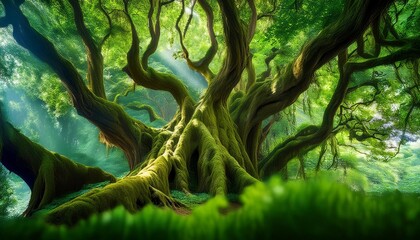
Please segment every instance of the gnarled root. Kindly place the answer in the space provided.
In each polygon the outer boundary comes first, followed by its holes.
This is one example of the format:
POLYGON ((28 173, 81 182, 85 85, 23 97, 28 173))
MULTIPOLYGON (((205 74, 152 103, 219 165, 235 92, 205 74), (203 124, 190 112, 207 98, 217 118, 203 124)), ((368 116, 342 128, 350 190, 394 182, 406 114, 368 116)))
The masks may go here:
POLYGON ((190 117, 183 115, 174 127, 172 132, 163 132, 153 139, 155 148, 149 153, 148 160, 137 169, 124 178, 115 183, 110 184, 101 189, 95 189, 56 208, 47 215, 47 222, 58 224, 72 224, 93 214, 107 210, 122 204, 129 212, 136 212, 145 205, 151 203, 157 205, 176 208, 181 205, 170 196, 170 190, 175 189, 187 192, 208 192, 212 194, 225 194, 229 192, 239 192, 245 187, 257 181, 256 174, 237 133, 233 129, 232 122, 229 117, 225 117, 219 113, 229 114, 223 110, 214 111, 213 106, 209 107, 203 105, 190 117))

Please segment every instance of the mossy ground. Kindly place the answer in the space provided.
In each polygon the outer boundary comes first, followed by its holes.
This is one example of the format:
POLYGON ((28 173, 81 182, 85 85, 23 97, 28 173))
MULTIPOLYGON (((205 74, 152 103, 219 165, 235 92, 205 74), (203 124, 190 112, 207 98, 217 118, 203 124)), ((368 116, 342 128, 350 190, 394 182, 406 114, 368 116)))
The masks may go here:
POLYGON ((41 218, 23 219, 3 219, 0 228, 2 239, 152 239, 263 239, 318 238, 351 239, 357 238, 417 239, 420 235, 420 199, 418 195, 409 195, 396 192, 379 195, 370 195, 359 192, 355 192, 343 185, 329 179, 290 182, 284 183, 277 176, 265 183, 260 183, 247 188, 239 197, 240 207, 231 210, 226 213, 229 203, 228 198, 219 196, 208 200, 208 195, 201 195, 188 196, 173 191, 173 195, 190 207, 195 206, 189 214, 180 214, 167 208, 159 208, 150 204, 133 216, 121 207, 95 216, 72 227, 47 225, 41 218))

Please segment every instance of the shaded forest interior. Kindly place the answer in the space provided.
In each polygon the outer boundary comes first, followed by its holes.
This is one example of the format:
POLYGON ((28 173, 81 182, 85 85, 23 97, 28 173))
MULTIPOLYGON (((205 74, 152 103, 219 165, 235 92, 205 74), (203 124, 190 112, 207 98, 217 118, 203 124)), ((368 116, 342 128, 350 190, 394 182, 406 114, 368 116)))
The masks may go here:
MULTIPOLYGON (((330 2, 309 0, 95 0, 1 0, 0 9, 0 159, 3 166, 0 173, 1 189, 0 215, 21 214, 46 224, 76 224, 100 213, 113 214, 152 212, 163 215, 149 204, 197 216, 196 207, 206 213, 220 207, 233 219, 243 214, 253 221, 250 205, 265 214, 265 209, 259 210, 249 192, 255 191, 281 202, 288 198, 277 198, 276 190, 286 188, 291 196, 304 196, 317 188, 325 195, 329 188, 337 190, 337 202, 346 196, 374 209, 366 199, 373 199, 385 192, 395 190, 409 195, 379 198, 383 205, 392 198, 398 199, 402 211, 410 215, 390 223, 393 230, 402 221, 410 222, 398 236, 414 236, 419 212, 414 206, 420 189, 420 128, 419 107, 420 7, 417 0, 398 1, 386 0, 335 0, 330 2), (26 184, 31 193, 25 210, 13 210, 13 194, 11 188, 26 184), (332 187, 322 180, 318 186, 312 182, 326 176, 349 187, 332 187)), ((358 216, 337 215, 337 218, 358 221, 358 216)), ((373 212, 375 218, 396 212, 390 208, 389 212, 373 212)))

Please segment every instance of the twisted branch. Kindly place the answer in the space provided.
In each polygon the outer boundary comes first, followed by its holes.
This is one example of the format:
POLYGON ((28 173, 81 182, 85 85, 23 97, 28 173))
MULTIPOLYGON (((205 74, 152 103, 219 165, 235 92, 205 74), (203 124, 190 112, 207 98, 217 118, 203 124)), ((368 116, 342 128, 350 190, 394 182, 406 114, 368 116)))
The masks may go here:
POLYGON ((129 13, 128 5, 130 1, 126 0, 124 2, 124 12, 129 22, 131 29, 131 46, 127 54, 127 64, 123 69, 133 80, 137 84, 155 90, 162 90, 171 93, 174 98, 177 102, 179 106, 183 105, 185 99, 191 99, 185 85, 178 79, 172 75, 158 72, 148 66, 148 58, 157 49, 160 33, 160 23, 159 18, 162 4, 158 4, 157 16, 155 25, 153 25, 152 15, 153 17, 154 5, 153 0, 150 0, 150 7, 148 16, 149 18, 149 29, 152 39, 142 57, 142 61, 140 63, 140 49, 139 45, 140 43, 137 31, 134 23, 129 13))
MULTIPOLYGON (((214 78, 214 73, 209 69, 210 64, 213 60, 218 50, 218 44, 214 30, 214 16, 212 8, 206 0, 197 0, 199 4, 204 11, 206 15, 207 19, 207 28, 210 39, 211 44, 205 55, 200 59, 196 61, 191 60, 189 52, 184 43, 184 39, 189 25, 191 21, 193 12, 190 16, 182 34, 179 24, 183 16, 185 9, 185 5, 184 0, 181 0, 182 8, 176 22, 175 27, 178 33, 180 41, 181 48, 183 53, 183 56, 187 63, 190 68, 194 70, 203 75, 205 79, 209 82, 214 78)), ((192 12, 196 1, 193 1, 192 12)))

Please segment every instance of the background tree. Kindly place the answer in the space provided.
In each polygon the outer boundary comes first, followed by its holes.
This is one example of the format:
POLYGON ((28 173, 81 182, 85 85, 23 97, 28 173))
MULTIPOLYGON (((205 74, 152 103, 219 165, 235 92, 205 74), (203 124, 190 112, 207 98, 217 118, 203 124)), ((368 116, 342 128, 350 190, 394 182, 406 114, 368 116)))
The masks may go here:
POLYGON ((2 183, 0 187, 0 216, 7 216, 9 213, 10 208, 12 208, 16 200, 15 198, 14 200, 12 193, 13 193, 11 187, 7 178, 7 172, 3 167, 1 168, 0 169, 0 182, 2 183))
MULTIPOLYGON (((74 222, 91 214, 122 205, 130 211, 136 211, 149 203, 177 207, 177 202, 171 197, 170 190, 221 194, 240 192, 243 188, 285 168, 292 159, 299 159, 301 176, 305 177, 305 154, 321 146, 316 169, 320 168, 329 143, 333 158, 331 166, 340 164, 339 146, 355 140, 374 148, 366 150, 387 149, 386 140, 393 138, 393 129, 401 129, 400 142, 406 141, 407 134, 418 130, 412 116, 418 109, 418 59, 420 55, 419 39, 415 31, 419 19, 415 1, 369 1, 347 0, 324 8, 316 1, 156 1, 101 1, 81 2, 77 0, 36 2, 17 0, 2 0, 3 14, 0 25, 17 43, 24 59, 35 66, 27 75, 19 74, 30 87, 46 84, 57 77, 65 87, 75 111, 98 128, 101 142, 119 148, 124 152, 130 171, 128 175, 100 189, 95 189, 49 212, 47 220, 55 223, 74 222), (309 116, 314 106, 319 113, 317 122, 289 132, 283 140, 263 153, 263 145, 272 130, 287 116, 285 127, 292 125, 299 101, 309 116), (164 43, 172 47, 161 52, 183 59, 200 77, 189 79, 186 73, 170 74, 171 70, 153 61, 153 57, 166 57, 157 51, 164 43), (146 104, 147 95, 129 102, 125 98, 137 93, 135 86, 165 92, 162 96, 178 106, 175 113, 146 104), (403 105, 403 119, 397 114, 387 113, 386 101, 380 97, 403 92, 398 104, 403 105), (128 113, 132 110, 147 111, 149 119, 138 119, 128 113), (370 116, 374 107, 379 108, 381 116, 370 116), (161 122, 160 126, 148 124, 157 120, 161 122), (319 86, 310 89, 313 82, 319 86)), ((63 193, 79 189, 85 183, 114 179, 111 175, 98 169, 72 164, 66 157, 51 153, 23 136, 2 119, 2 129, 2 163, 23 178, 33 190, 26 214, 30 214, 63 193), (62 181, 59 176, 63 171, 71 175, 78 174, 80 182, 62 181), (23 151, 34 154, 18 155, 23 151)), ((41 99, 47 103, 60 102, 65 106, 66 97, 57 99, 64 91, 55 82, 41 99)))

